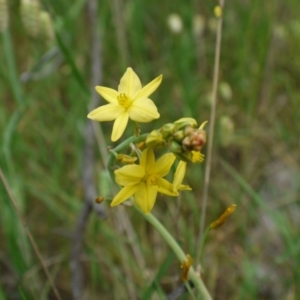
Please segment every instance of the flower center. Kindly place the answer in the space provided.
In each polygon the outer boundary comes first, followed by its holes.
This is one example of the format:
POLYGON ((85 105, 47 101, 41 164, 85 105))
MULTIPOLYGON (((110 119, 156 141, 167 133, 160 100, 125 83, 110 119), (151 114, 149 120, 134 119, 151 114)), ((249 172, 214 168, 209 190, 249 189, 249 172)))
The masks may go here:
POLYGON ((127 109, 131 106, 132 102, 132 100, 124 93, 120 93, 117 98, 118 100, 119 105, 123 106, 126 110, 127 109))
POLYGON ((148 176, 145 176, 144 180, 145 180, 147 185, 153 186, 154 185, 158 185, 158 179, 157 175, 152 175, 148 176))

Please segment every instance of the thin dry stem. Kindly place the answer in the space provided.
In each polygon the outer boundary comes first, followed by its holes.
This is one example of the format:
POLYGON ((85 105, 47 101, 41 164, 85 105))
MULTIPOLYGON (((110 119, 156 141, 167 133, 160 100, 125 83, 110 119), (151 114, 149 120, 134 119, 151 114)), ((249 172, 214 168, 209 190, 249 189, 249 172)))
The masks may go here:
POLYGON ((26 221, 24 217, 19 209, 16 201, 13 195, 9 185, 3 172, 1 168, 0 169, 0 176, 7 193, 17 215, 22 224, 24 230, 29 239, 34 251, 37 256, 44 271, 51 287, 52 288, 56 298, 59 300, 63 300, 62 299, 55 285, 53 280, 40 252, 32 234, 31 233, 29 229, 26 221))
MULTIPOLYGON (((217 101, 217 92, 219 71, 220 57, 221 47, 222 27, 222 23, 223 19, 222 16, 218 20, 215 51, 214 71, 213 78, 213 83, 212 98, 210 119, 209 126, 209 131, 208 146, 206 158, 205 174, 205 178, 203 191, 203 195, 201 209, 201 215, 199 227, 199 231, 197 243, 197 247, 199 248, 202 235, 203 235, 205 222, 207 204, 210 176, 212 156, 213 139, 214 135, 215 118, 217 101)), ((224 5, 224 0, 220 0, 219 3, 223 11, 224 5)), ((199 256, 197 261, 199 264, 199 256)))
MULTIPOLYGON (((74 230, 70 264, 72 280, 72 296, 74 300, 82 299, 84 283, 83 282, 83 270, 80 259, 82 253, 85 229, 90 215, 93 210, 97 213, 99 217, 104 217, 105 214, 103 206, 95 203, 94 200, 97 195, 97 191, 94 173, 95 163, 95 157, 94 148, 95 138, 94 127, 91 121, 87 121, 85 132, 85 144, 83 154, 83 178, 84 204, 77 218, 76 225, 74 230)), ((87 4, 89 17, 91 23, 90 26, 92 35, 91 38, 91 54, 92 58, 91 73, 91 99, 89 105, 89 110, 93 109, 98 105, 99 99, 94 87, 102 82, 102 71, 101 50, 100 35, 97 24, 97 20, 98 4, 97 0, 89 0, 87 4)), ((105 153, 106 146, 102 138, 101 153, 105 153)), ((97 133, 103 135, 100 126, 97 133)))

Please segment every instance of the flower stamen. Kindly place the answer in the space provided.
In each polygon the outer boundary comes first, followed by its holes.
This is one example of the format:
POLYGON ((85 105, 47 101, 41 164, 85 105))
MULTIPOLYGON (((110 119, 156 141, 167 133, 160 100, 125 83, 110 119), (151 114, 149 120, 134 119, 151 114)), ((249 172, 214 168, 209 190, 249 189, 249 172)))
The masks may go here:
POLYGON ((132 102, 132 100, 124 93, 120 93, 117 98, 118 100, 119 105, 123 106, 126 110, 127 109, 131 106, 132 102))
POLYGON ((158 177, 154 175, 150 176, 146 179, 147 184, 151 186, 158 185, 158 177))

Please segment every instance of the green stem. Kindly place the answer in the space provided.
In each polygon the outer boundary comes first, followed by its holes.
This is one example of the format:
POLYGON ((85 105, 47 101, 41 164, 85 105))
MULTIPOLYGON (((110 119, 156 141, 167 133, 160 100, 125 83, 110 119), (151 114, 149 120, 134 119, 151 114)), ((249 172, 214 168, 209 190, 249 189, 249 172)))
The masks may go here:
MULTIPOLYGON (((167 230, 158 220, 157 218, 150 213, 149 214, 145 214, 142 212, 136 207, 137 210, 143 215, 145 219, 151 223, 162 236, 164 239, 172 249, 180 261, 182 262, 187 260, 186 254, 183 251, 173 237, 167 230)), ((204 300, 212 300, 212 299, 203 282, 199 276, 198 278, 198 276, 193 268, 194 267, 190 267, 189 272, 189 277, 193 282, 198 291, 200 292, 203 297, 204 300)))

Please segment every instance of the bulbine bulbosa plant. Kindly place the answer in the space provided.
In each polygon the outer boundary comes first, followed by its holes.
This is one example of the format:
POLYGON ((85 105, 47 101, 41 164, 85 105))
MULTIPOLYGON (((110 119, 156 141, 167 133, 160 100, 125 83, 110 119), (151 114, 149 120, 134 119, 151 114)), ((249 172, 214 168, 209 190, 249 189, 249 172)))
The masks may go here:
MULTIPOLYGON (((191 286, 195 286, 202 298, 200 299, 212 299, 199 274, 197 274, 192 266, 193 258, 184 252, 168 231, 151 212, 156 202, 157 195, 162 194, 166 197, 176 197, 182 192, 191 192, 192 188, 183 182, 190 163, 200 163, 204 161, 204 155, 200 152, 206 143, 207 136, 205 130, 206 120, 200 124, 193 118, 185 117, 166 124, 162 124, 160 128, 154 129, 148 133, 142 133, 141 123, 148 123, 160 117, 157 107, 149 97, 161 84, 163 76, 159 76, 143 87, 140 80, 132 68, 128 68, 121 79, 117 90, 97 85, 96 90, 108 103, 95 109, 88 114, 88 118, 98 122, 114 121, 111 137, 112 142, 116 142, 127 133, 126 129, 129 121, 134 122, 134 129, 131 136, 114 148, 109 150, 109 155, 107 168, 112 180, 121 188, 112 199, 105 199, 101 195, 97 198, 97 202, 112 200, 110 206, 114 207, 127 201, 131 202, 133 207, 149 221, 159 232, 172 249, 180 261, 182 270, 182 278, 188 290, 192 293, 191 286), (177 166, 172 180, 165 179, 174 164, 177 166), (160 156, 156 153, 165 153, 160 156)), ((234 205, 227 209, 221 217, 210 225, 206 232, 218 227, 224 222, 228 215, 234 211, 234 205)), ((205 233, 202 239, 206 239, 205 233)))

